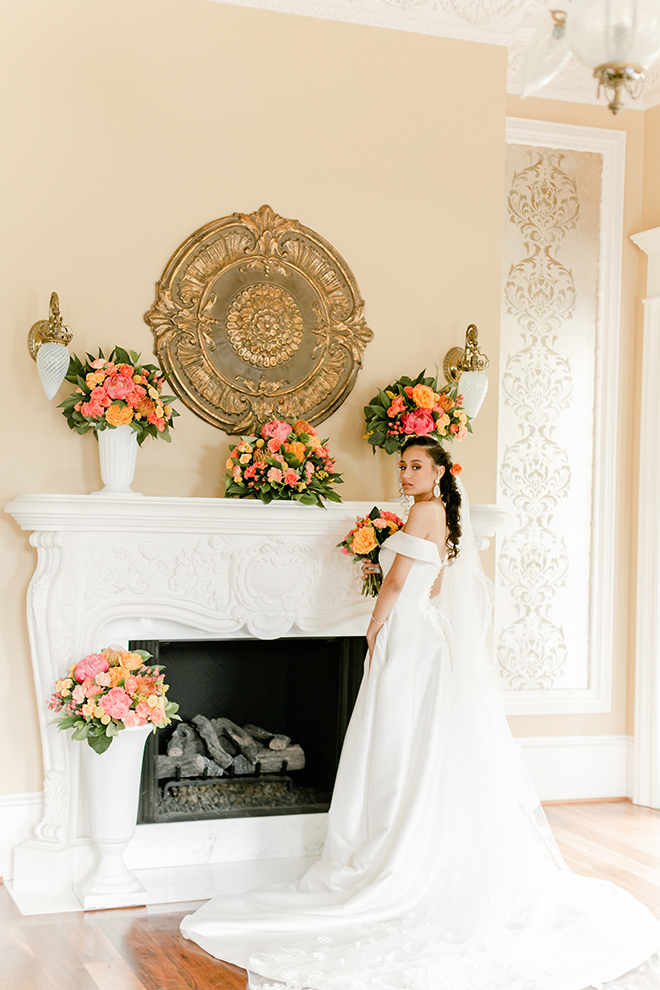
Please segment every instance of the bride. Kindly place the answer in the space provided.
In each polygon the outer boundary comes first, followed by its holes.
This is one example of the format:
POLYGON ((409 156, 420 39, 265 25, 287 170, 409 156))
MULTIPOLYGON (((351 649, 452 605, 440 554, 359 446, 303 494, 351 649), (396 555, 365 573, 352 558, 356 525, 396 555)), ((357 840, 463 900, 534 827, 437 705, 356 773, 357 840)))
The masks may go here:
POLYGON ((625 990, 660 987, 660 924, 643 905, 612 883, 573 874, 563 862, 507 726, 487 648, 490 596, 471 530, 465 492, 452 473, 447 451, 427 437, 411 438, 402 449, 399 469, 403 491, 414 499, 406 526, 383 543, 380 560, 385 575, 367 633, 369 649, 362 683, 346 735, 332 799, 324 854, 300 880, 233 897, 216 897, 182 921, 182 933, 216 957, 248 969, 250 988, 289 990, 578 990, 591 987, 625 990))

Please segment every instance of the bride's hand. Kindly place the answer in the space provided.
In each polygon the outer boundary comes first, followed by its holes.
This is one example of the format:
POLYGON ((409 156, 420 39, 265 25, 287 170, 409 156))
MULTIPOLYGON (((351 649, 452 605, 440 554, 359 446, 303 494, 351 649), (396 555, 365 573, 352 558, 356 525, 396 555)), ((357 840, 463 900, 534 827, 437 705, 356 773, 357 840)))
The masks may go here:
POLYGON ((379 564, 375 562, 367 560, 363 560, 362 565, 362 575, 365 579, 369 574, 376 574, 381 573, 381 568, 379 564))
POLYGON ((370 666, 379 629, 374 623, 371 623, 366 636, 369 649, 369 666, 370 666))

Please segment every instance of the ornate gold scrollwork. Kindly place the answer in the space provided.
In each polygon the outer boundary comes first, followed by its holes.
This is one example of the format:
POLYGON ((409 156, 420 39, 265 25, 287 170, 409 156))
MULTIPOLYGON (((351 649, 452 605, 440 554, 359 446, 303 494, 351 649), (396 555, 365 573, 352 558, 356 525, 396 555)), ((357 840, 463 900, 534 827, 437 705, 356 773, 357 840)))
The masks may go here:
POLYGON ((237 213, 208 224, 196 231, 174 254, 157 286, 156 302, 144 318, 154 333, 155 351, 176 393, 195 414, 230 434, 246 433, 271 418, 304 418, 316 426, 338 408, 353 388, 366 345, 374 337, 363 316, 364 304, 354 277, 344 260, 325 239, 297 221, 279 217, 268 205, 249 215, 237 213))

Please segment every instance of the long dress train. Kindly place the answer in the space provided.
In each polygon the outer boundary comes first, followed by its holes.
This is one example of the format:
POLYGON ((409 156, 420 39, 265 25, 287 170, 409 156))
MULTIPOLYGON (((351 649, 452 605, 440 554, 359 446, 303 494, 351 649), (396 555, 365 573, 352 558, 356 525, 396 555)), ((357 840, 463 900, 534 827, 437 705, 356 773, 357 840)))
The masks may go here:
POLYGON ((248 969, 251 988, 298 990, 574 990, 605 985, 609 990, 660 989, 660 924, 644 906, 614 884, 573 874, 563 863, 508 729, 493 677, 477 657, 485 652, 483 625, 471 616, 468 540, 461 541, 463 583, 449 580, 456 565, 446 568, 439 609, 429 601, 430 590, 442 564, 435 544, 399 531, 384 542, 380 559, 385 573, 399 552, 414 561, 400 596, 378 636, 370 670, 367 665, 344 744, 332 799, 324 854, 299 881, 258 890, 240 897, 216 897, 181 922, 182 933, 214 956, 248 969))

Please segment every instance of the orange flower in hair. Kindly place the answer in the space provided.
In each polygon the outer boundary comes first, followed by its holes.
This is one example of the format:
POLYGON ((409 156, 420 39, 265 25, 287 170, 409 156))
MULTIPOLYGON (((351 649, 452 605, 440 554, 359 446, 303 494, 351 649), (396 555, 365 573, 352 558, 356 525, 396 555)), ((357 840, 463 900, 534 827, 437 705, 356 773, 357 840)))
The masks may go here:
POLYGON ((452 466, 450 473, 455 477, 460 475, 463 469, 461 464, 457 463, 452 466))

